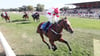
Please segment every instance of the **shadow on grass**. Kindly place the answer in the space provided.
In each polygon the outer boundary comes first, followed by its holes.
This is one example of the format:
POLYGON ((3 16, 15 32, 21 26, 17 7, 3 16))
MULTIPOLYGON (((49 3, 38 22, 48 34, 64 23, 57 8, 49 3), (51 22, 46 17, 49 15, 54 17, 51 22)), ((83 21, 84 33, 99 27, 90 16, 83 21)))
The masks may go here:
POLYGON ((17 24, 28 24, 32 23, 28 20, 14 20, 10 21, 13 22, 17 24))
POLYGON ((28 20, 13 20, 10 22, 21 22, 26 21, 28 20))
POLYGON ((19 22, 21 23, 16 23, 19 24, 30 24, 32 22, 19 22))

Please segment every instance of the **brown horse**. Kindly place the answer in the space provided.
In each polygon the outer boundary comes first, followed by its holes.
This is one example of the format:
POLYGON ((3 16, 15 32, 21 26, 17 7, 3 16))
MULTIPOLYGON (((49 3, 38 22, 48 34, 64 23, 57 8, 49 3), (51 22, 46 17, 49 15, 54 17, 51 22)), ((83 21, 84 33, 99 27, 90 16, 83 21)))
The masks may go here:
POLYGON ((29 19, 29 16, 27 14, 23 15, 22 18, 26 19, 24 20, 29 19))
POLYGON ((1 17, 5 19, 6 22, 10 22, 10 19, 8 15, 5 15, 4 17, 3 13, 1 13, 1 17))
POLYGON ((48 43, 44 40, 43 34, 49 38, 49 41, 51 45, 52 50, 55 51, 57 48, 55 44, 53 43, 56 41, 62 42, 66 44, 68 47, 71 54, 72 50, 68 42, 62 38, 62 34, 61 34, 63 29, 67 30, 68 32, 73 33, 73 30, 66 16, 64 19, 59 20, 59 22, 54 24, 50 26, 47 33, 44 33, 46 32, 42 30, 41 27, 41 25, 44 23, 39 24, 38 28, 37 29, 37 33, 39 33, 42 39, 42 40, 48 47, 50 50, 50 47, 48 43))

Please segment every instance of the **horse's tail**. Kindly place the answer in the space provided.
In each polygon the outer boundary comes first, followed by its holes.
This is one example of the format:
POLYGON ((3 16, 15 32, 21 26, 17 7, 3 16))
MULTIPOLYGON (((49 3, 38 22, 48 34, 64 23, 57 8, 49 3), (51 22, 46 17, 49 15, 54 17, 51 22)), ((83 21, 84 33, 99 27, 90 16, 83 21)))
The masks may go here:
POLYGON ((1 17, 4 17, 3 13, 2 12, 1 17))
POLYGON ((37 28, 37 31, 35 32, 39 33, 42 32, 42 29, 40 29, 42 24, 44 23, 40 23, 37 28))

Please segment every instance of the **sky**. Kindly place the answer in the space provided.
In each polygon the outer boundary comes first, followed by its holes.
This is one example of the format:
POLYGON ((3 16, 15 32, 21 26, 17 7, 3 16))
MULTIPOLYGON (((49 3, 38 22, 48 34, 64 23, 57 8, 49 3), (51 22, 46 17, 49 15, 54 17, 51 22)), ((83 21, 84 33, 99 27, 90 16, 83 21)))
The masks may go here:
POLYGON ((36 7, 37 4, 42 4, 46 7, 43 7, 46 9, 54 7, 62 8, 60 7, 69 6, 64 4, 67 4, 74 3, 87 2, 96 1, 100 1, 100 0, 0 0, 0 9, 16 8, 21 7, 24 5, 28 6, 29 5, 33 5, 31 6, 36 7))

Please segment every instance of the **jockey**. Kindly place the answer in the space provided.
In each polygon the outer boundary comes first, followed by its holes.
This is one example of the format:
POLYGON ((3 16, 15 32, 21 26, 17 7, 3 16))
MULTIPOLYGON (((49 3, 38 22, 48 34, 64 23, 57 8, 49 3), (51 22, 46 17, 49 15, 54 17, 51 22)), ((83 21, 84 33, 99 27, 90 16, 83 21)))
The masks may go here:
POLYGON ((58 8, 53 8, 49 9, 46 13, 46 15, 48 19, 48 21, 45 27, 44 28, 45 31, 47 31, 47 27, 48 28, 50 24, 55 23, 56 23, 60 20, 59 19, 60 12, 58 8))
POLYGON ((8 16, 7 12, 5 12, 5 16, 8 16))
POLYGON ((2 12, 3 16, 6 16, 5 12, 2 12))
POLYGON ((33 12, 32 15, 34 14, 38 14, 37 10, 36 12, 33 12))
POLYGON ((38 12, 34 13, 37 14, 38 14, 38 12))
POLYGON ((49 9, 46 13, 46 17, 47 16, 49 22, 52 23, 58 22, 59 18, 59 16, 60 12, 58 8, 53 8, 49 9))
POLYGON ((35 17, 40 14, 36 11, 37 12, 33 12, 32 15, 34 17, 35 17))
POLYGON ((24 15, 27 15, 26 11, 25 13, 24 11, 24 15))

